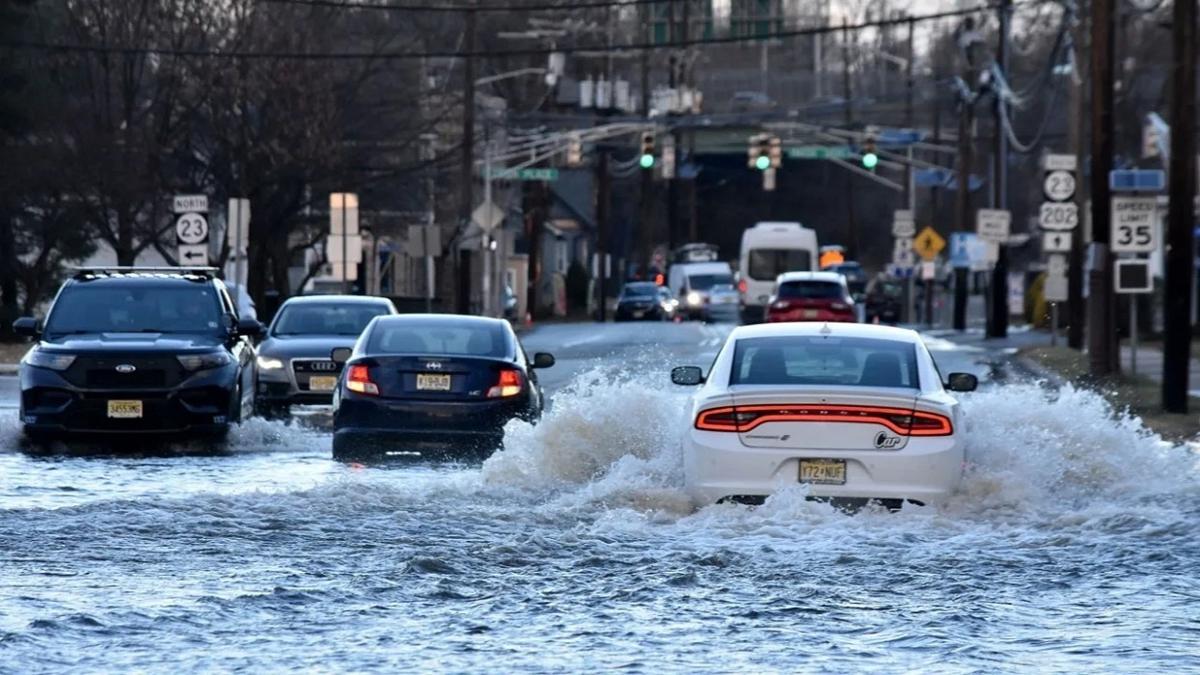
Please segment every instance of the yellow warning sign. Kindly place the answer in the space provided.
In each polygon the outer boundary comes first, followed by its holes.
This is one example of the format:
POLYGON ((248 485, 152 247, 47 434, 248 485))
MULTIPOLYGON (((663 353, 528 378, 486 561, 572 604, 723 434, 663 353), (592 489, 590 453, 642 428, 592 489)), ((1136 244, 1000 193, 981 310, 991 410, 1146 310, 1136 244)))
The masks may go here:
POLYGON ((946 247, 946 240, 941 236, 931 226, 925 226, 916 236, 913 241, 913 248, 922 259, 926 261, 932 261, 946 247))

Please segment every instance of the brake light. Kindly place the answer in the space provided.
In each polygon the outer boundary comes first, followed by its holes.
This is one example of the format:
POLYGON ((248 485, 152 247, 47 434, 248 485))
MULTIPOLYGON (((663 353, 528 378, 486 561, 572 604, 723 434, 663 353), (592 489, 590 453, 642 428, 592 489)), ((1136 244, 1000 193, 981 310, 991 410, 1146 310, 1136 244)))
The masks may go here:
POLYGON ((703 411, 696 417, 695 426, 699 430, 729 432, 748 432, 768 422, 822 422, 875 424, 887 427, 890 431, 903 436, 944 436, 953 434, 953 427, 948 417, 936 413, 884 407, 835 405, 758 405, 715 408, 703 411))
POLYGON ((520 371, 513 369, 504 369, 499 372, 498 382, 487 391, 486 398, 502 398, 515 396, 521 393, 523 386, 523 379, 520 371))
POLYGON ((748 292, 748 282, 744 279, 739 280, 737 288, 740 293, 744 294, 748 292))
POLYGON ((347 374, 347 388, 351 391, 363 394, 372 395, 379 395, 379 387, 370 379, 369 370, 366 365, 351 365, 347 374))

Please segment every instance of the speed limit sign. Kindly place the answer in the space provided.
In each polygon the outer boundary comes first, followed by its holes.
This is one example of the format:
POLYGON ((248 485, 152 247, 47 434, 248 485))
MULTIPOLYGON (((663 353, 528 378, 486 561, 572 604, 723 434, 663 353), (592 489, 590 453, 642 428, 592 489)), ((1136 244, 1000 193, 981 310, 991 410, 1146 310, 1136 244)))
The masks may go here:
POLYGON ((1071 172, 1063 170, 1055 170, 1047 173, 1045 177, 1043 187, 1046 198, 1055 202, 1060 202, 1065 201, 1074 196, 1076 189, 1076 181, 1074 176, 1071 172))
POLYGON ((208 237, 208 224, 203 215, 196 213, 187 213, 180 215, 176 222, 176 229, 177 239, 180 244, 198 244, 206 242, 208 237))

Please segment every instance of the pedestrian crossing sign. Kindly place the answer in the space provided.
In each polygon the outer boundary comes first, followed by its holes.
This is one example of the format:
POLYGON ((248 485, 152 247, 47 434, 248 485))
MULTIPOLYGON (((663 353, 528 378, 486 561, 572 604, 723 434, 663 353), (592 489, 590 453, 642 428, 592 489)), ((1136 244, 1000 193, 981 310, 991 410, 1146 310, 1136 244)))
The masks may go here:
POLYGON ((913 242, 913 248, 924 261, 933 261, 937 256, 945 247, 946 243, 945 239, 941 236, 931 226, 927 226, 918 233, 913 242))

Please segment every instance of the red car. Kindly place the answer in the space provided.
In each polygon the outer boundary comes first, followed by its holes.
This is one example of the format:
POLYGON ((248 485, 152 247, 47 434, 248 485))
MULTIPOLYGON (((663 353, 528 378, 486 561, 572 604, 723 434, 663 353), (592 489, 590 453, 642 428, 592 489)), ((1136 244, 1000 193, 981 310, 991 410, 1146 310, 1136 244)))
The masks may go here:
POLYGON ((766 320, 770 322, 816 321, 823 322, 857 322, 857 313, 844 276, 834 272, 789 272, 779 276, 776 281, 775 292, 768 306, 766 320))

